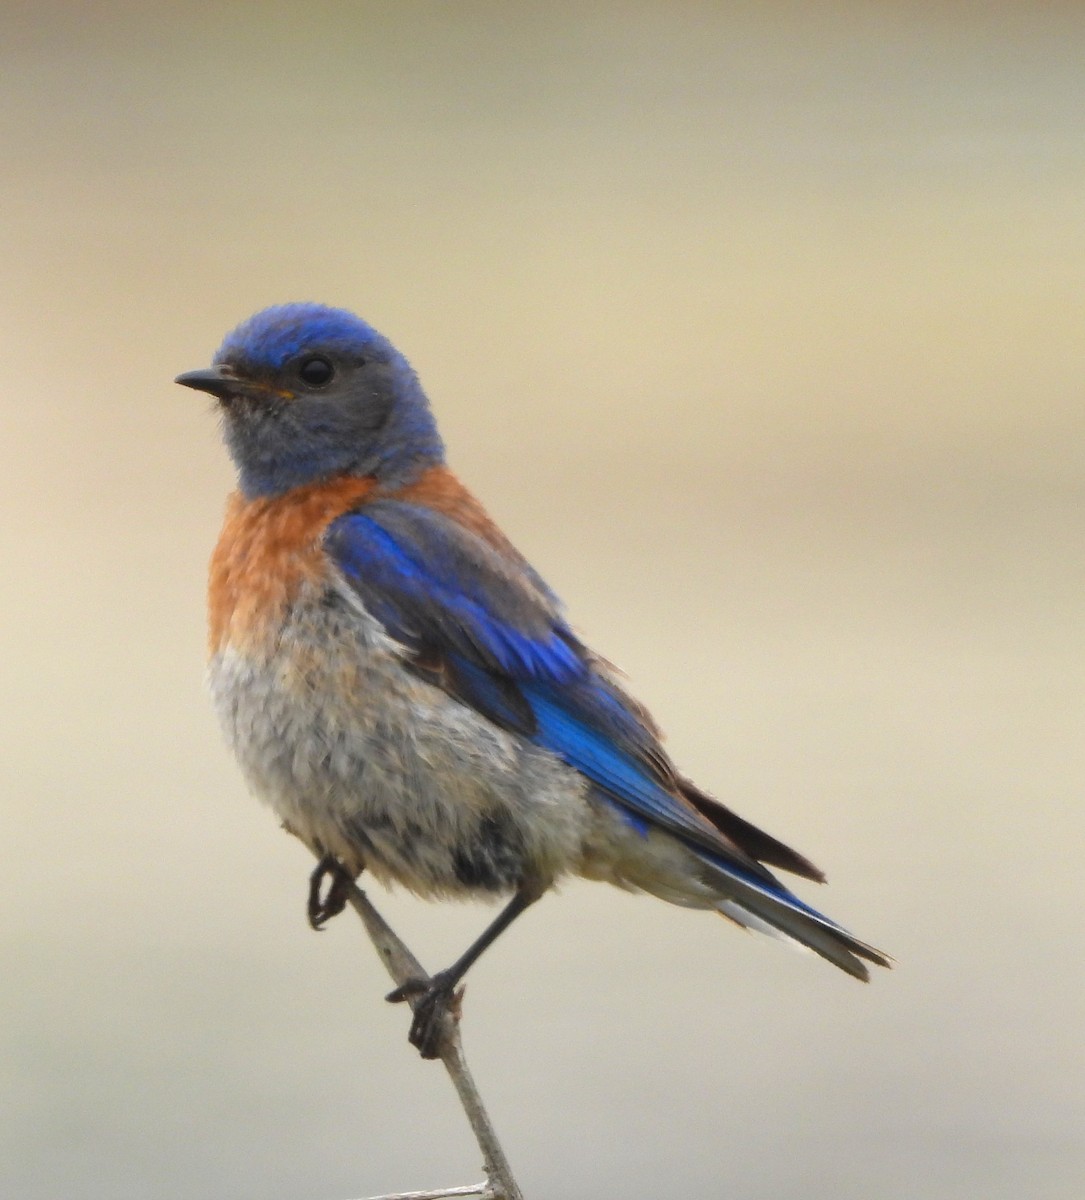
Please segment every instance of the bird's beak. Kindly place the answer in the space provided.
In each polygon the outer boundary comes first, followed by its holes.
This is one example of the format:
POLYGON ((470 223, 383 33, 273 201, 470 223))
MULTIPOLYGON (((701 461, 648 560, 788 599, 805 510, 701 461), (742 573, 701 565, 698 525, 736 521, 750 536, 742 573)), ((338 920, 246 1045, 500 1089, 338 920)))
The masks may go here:
POLYGON ((175 380, 177 384, 206 392, 221 400, 248 390, 245 384, 234 376, 226 372, 219 366, 186 372, 177 376, 175 380))
POLYGON ((213 367, 186 372, 174 378, 176 383, 211 394, 224 404, 238 397, 250 397, 261 401, 294 400, 294 393, 254 380, 237 376, 226 365, 213 367))

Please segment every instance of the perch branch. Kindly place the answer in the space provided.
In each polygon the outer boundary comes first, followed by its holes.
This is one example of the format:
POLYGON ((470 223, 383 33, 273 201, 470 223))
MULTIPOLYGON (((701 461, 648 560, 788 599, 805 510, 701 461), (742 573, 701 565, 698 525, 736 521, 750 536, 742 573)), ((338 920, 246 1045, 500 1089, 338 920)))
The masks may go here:
POLYGON ((495 1200, 495 1194, 488 1183, 483 1183, 461 1187, 428 1191, 390 1194, 367 1198, 367 1200, 453 1200, 458 1197, 470 1198, 475 1197, 485 1200, 495 1200))
MULTIPOLYGON (((440 1057, 454 1085, 481 1152, 487 1180, 484 1184, 438 1191, 404 1193, 394 1196, 371 1198, 377 1200, 435 1200, 441 1197, 482 1197, 486 1200, 524 1200, 464 1058, 457 1018, 453 1014, 445 1012, 440 1057)), ((428 975, 408 948, 386 922, 361 889, 352 884, 346 894, 347 900, 359 916, 385 967, 398 987, 413 979, 428 979, 428 975)), ((407 998, 413 1009, 415 1001, 407 998)))

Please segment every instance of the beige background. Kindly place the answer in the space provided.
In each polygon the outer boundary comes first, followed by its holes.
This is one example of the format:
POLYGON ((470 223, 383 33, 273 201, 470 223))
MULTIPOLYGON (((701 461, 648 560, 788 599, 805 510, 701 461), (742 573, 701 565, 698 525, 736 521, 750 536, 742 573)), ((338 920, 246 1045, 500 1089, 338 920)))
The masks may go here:
MULTIPOLYGON (((1079 4, 56 4, 7 2, 0 17, 3 703, 0 1194, 23 1199, 328 1200, 478 1178, 476 1157, 444 1078, 405 1047, 405 1014, 381 1003, 386 981, 351 918, 316 938, 301 917, 307 859, 246 794, 214 726, 202 685, 203 572, 231 475, 207 401, 170 383, 177 371, 205 365, 225 330, 265 303, 312 298, 356 308, 406 350, 428 385, 457 467, 564 597, 581 632, 621 665, 668 730, 674 755, 704 785, 810 854, 832 877, 815 901, 900 960, 869 987, 710 918, 579 882, 542 904, 471 974, 465 1031, 468 1048, 529 1197, 1076 1200, 1085 1185, 1085 1075, 1081 857, 1085 782, 1082 509, 1085 222, 1085 9, 1079 4)), ((485 920, 485 911, 376 896, 430 966, 445 965, 485 920)))

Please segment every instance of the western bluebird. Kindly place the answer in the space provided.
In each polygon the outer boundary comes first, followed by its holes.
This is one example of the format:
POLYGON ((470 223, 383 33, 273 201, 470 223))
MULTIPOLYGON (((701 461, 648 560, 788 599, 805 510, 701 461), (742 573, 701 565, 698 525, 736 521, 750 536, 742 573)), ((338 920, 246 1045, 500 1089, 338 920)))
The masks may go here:
POLYGON ((806 904, 770 873, 765 863, 820 882, 824 876, 811 862, 694 786, 672 764, 649 713, 627 694, 615 671, 574 634, 556 597, 446 465, 444 448, 420 382, 407 361, 384 337, 347 310, 293 303, 259 311, 227 336, 209 368, 176 379, 219 400, 226 443, 240 476, 210 568, 210 682, 218 714, 249 785, 322 860, 310 884, 309 917, 316 927, 344 906, 341 883, 364 870, 427 897, 512 896, 497 918, 450 968, 389 998, 419 994, 410 1040, 428 1057, 436 1054, 440 1013, 467 969, 500 932, 562 876, 576 873, 692 908, 714 909, 737 923, 802 943, 859 980, 888 958, 806 904), (334 884, 325 900, 320 883, 330 873, 334 884))

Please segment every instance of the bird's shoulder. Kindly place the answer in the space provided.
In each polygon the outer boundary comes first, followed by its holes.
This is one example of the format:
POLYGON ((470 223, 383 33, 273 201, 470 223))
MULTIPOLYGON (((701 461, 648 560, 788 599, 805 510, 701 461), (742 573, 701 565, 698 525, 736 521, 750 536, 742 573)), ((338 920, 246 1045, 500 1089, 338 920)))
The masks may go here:
POLYGON ((323 545, 346 587, 391 634, 420 659, 446 661, 449 654, 490 671, 530 677, 579 675, 583 670, 583 649, 565 622, 559 602, 475 499, 447 468, 437 466, 402 488, 380 491, 330 524, 323 545))
POLYGON ((387 494, 389 501, 422 509, 446 520, 449 524, 478 538, 502 558, 519 564, 526 562, 490 516, 482 504, 447 465, 429 467, 415 480, 387 494))

